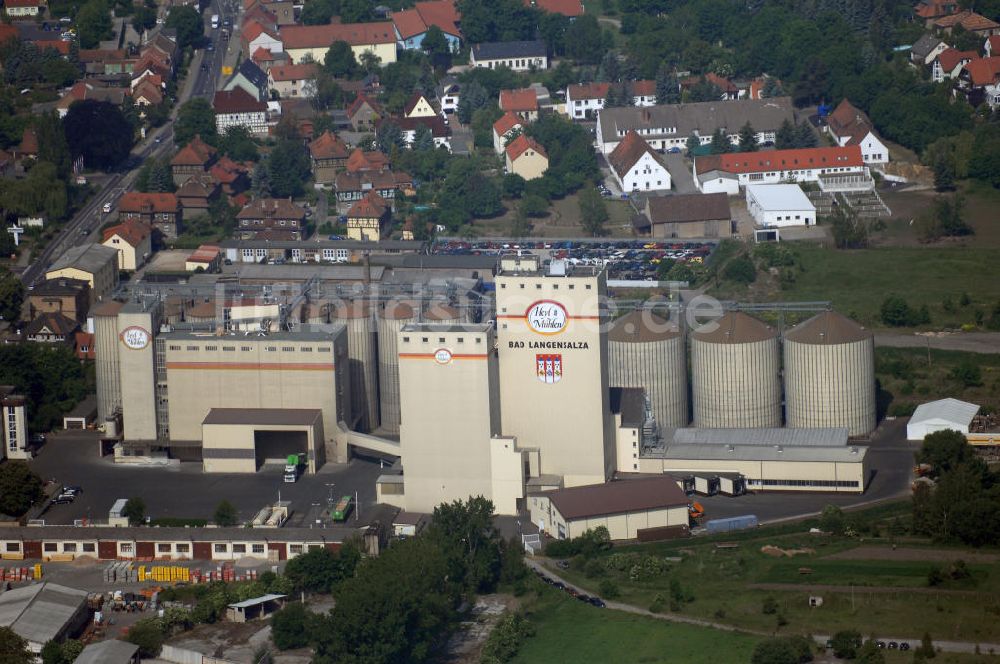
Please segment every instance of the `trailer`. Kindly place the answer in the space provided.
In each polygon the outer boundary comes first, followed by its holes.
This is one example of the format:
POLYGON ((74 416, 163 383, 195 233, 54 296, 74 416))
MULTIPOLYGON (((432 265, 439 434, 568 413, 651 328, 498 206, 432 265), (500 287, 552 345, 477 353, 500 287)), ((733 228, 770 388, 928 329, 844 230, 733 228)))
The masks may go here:
POLYGON ((692 476, 685 476, 683 477, 677 477, 676 479, 678 486, 686 495, 692 495, 695 491, 695 478, 692 476))
POLYGON ((714 475, 694 476, 694 492, 704 496, 712 496, 719 493, 720 481, 718 476, 714 475))
POLYGON ((705 522, 704 527, 709 534, 729 532, 739 530, 754 528, 758 526, 758 520, 756 515, 745 515, 735 517, 710 520, 705 522))
POLYGON ((723 495, 732 497, 746 494, 746 481, 743 475, 736 473, 724 473, 718 475, 719 485, 719 492, 723 495))

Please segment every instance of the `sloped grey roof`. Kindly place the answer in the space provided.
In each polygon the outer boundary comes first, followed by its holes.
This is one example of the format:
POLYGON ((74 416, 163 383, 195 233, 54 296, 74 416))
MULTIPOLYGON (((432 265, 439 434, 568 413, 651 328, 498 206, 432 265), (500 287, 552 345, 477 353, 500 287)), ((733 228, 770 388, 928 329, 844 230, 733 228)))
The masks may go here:
POLYGON ((778 130, 784 120, 794 121, 790 97, 777 97, 760 100, 742 100, 716 101, 682 104, 660 105, 649 107, 619 107, 600 110, 598 120, 601 127, 601 136, 605 142, 620 141, 629 130, 636 130, 646 140, 660 137, 685 138, 696 132, 702 136, 709 135, 721 128, 733 134, 748 121, 757 132, 778 130), (673 132, 660 131, 671 127, 673 132))
POLYGON ((922 404, 917 407, 910 419, 910 424, 939 419, 958 424, 968 426, 980 409, 979 405, 952 398, 943 399, 922 404))
POLYGON ((88 644, 72 664, 126 664, 132 661, 139 647, 134 644, 117 640, 109 640, 88 644))
POLYGON ((473 58, 478 61, 522 57, 544 57, 547 53, 546 42, 539 40, 531 41, 518 41, 486 43, 473 45, 473 58))
POLYGON ((654 455, 660 458, 679 460, 744 461, 826 462, 842 462, 861 463, 869 449, 863 446, 819 447, 805 446, 795 447, 748 445, 718 445, 708 446, 697 444, 685 444, 681 445, 669 445, 664 452, 654 455))
POLYGON ((113 248, 97 244, 87 244, 69 248, 46 272, 69 268, 76 268, 89 273, 96 273, 109 262, 116 261, 118 252, 113 248))
POLYGON ((930 34, 924 34, 911 46, 911 53, 922 59, 926 58, 942 41, 936 37, 930 34))
POLYGON ((87 592, 48 582, 44 582, 10 590, 0 594, 0 626, 9 627, 23 638, 29 641, 42 644, 58 636, 65 626, 86 602, 87 592))

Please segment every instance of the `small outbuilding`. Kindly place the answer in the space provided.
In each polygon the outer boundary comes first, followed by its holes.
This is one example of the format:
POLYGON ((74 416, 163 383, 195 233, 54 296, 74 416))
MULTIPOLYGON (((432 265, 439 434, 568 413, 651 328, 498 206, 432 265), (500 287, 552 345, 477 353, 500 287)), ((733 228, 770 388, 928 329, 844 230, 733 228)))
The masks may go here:
POLYGON ((75 636, 88 623, 87 592, 48 582, 43 582, 9 590, 0 594, 0 626, 9 628, 28 642, 30 652, 37 654, 49 640, 59 641, 75 636))
POLYGON ((810 226, 816 224, 816 208, 797 184, 761 184, 746 186, 746 197, 747 209, 758 225, 766 228, 798 226, 810 226))
POLYGON ((907 440, 923 440, 928 434, 943 430, 955 430, 968 435, 971 423, 980 410, 979 405, 952 398, 947 398, 922 404, 916 408, 907 425, 907 440))
POLYGON ((283 594, 267 594, 259 597, 228 605, 227 610, 227 619, 232 622, 243 623, 253 620, 265 618, 283 607, 287 596, 283 594))
POLYGON ((645 533, 673 530, 677 534, 685 534, 688 524, 688 499, 673 477, 661 475, 542 492, 530 495, 529 504, 532 522, 542 531, 560 539, 578 537, 588 530, 601 526, 606 527, 612 540, 641 539, 645 533))
POLYGON ((76 659, 73 664, 135 664, 139 662, 139 645, 113 639, 87 645, 76 659))

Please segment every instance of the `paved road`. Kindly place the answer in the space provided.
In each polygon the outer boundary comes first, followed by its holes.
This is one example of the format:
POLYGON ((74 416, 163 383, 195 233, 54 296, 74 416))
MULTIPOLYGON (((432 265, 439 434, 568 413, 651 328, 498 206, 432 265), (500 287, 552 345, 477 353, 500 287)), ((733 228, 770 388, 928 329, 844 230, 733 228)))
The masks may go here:
MULTIPOLYGON (((749 634, 770 638, 774 633, 740 628, 734 626, 672 613, 654 613, 644 608, 624 603, 606 600, 607 608, 675 623, 680 623, 725 631, 749 634)), ((974 653, 978 649, 982 652, 1000 652, 1000 644, 934 640, 934 644, 937 649, 947 652, 974 653)), ((544 558, 526 558, 525 563, 531 568, 584 594, 593 595, 592 591, 574 585, 543 564, 544 558)), ((920 638, 887 636, 879 634, 878 639, 885 642, 908 643, 912 650, 921 645, 920 638)), ((812 634, 814 641, 823 645, 832 637, 828 635, 812 634)), ((872 588, 864 588, 864 592, 872 591, 872 588)))
MULTIPOLYGON (((32 262, 20 275, 21 281, 30 287, 43 276, 46 269, 71 247, 98 240, 92 233, 108 221, 109 216, 101 211, 104 205, 109 202, 113 207, 122 194, 130 189, 142 165, 147 159, 160 156, 172 149, 173 135, 173 126, 178 108, 192 96, 209 96, 217 85, 222 63, 226 55, 225 49, 216 48, 214 52, 198 51, 192 59, 187 79, 182 87, 175 107, 168 121, 161 127, 150 132, 132 151, 130 162, 135 166, 131 170, 112 173, 105 179, 100 189, 77 213, 38 255, 32 257, 32 262), (204 70, 200 68, 205 54, 209 56, 209 66, 204 70)), ((222 44, 221 30, 211 31, 210 17, 214 12, 226 17, 226 11, 219 8, 220 0, 213 0, 212 5, 205 11, 206 33, 216 45, 222 44)), ((235 16, 235 12, 229 8, 228 15, 235 16)))
POLYGON ((939 350, 949 350, 991 354, 1000 353, 1000 333, 992 332, 976 332, 948 334, 941 336, 933 336, 884 332, 875 332, 875 346, 914 348, 927 348, 939 350))

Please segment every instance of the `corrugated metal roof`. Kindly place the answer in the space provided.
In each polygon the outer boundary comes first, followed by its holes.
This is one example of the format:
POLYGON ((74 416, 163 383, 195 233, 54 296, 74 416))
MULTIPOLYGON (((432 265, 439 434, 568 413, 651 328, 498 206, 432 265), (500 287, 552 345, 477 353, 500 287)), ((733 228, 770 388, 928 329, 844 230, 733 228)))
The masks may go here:
POLYGON ((959 425, 968 426, 980 409, 979 405, 952 398, 947 398, 918 405, 908 423, 912 424, 939 419, 954 423, 959 425))
POLYGON ((848 440, 848 428, 757 428, 723 429, 693 428, 679 428, 674 431, 672 442, 678 445, 731 445, 774 446, 837 447, 846 445, 848 440))
POLYGON ((872 333, 852 320, 834 311, 824 311, 808 319, 789 331, 785 335, 785 340, 798 343, 818 345, 828 345, 852 343, 872 338, 872 333))
POLYGON ((728 311, 719 319, 702 324, 699 328, 692 331, 692 338, 703 342, 732 344, 751 343, 769 340, 777 336, 777 332, 772 328, 759 320, 739 311, 728 311))
POLYGON ((656 455, 659 458, 682 460, 700 460, 719 461, 723 460, 744 461, 830 462, 862 462, 869 448, 856 446, 846 447, 791 446, 737 445, 710 445, 688 444, 668 446, 665 451, 656 455))
POLYGON ((266 594, 259 597, 246 600, 228 605, 228 608, 247 608, 260 605, 268 602, 286 598, 287 596, 283 594, 266 594))
POLYGON ((0 625, 10 628, 23 638, 32 642, 42 644, 56 637, 86 602, 87 592, 52 583, 44 582, 10 590, 0 595, 0 625))
POLYGON ((133 658, 139 647, 134 644, 116 640, 108 640, 87 645, 73 664, 128 664, 133 658))

